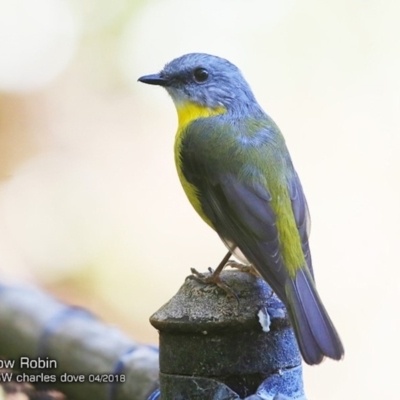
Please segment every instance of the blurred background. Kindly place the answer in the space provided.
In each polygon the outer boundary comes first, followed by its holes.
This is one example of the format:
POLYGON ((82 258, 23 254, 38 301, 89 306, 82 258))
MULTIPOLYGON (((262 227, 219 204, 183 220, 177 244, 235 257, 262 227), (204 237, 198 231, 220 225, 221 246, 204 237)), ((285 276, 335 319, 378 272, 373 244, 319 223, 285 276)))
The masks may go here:
POLYGON ((399 282, 399 261, 394 250, 399 246, 400 204, 399 170, 400 48, 399 2, 392 0, 345 0, 321 2, 317 0, 204 0, 190 3, 179 0, 0 0, 0 270, 2 282, 38 285, 66 301, 86 307, 142 342, 157 343, 157 333, 148 322, 148 318, 177 291, 192 266, 202 271, 218 263, 226 251, 214 232, 205 225, 191 208, 178 181, 173 160, 173 141, 177 123, 173 103, 162 89, 136 83, 138 76, 159 71, 167 61, 188 52, 206 52, 227 58, 241 68, 259 101, 282 129, 307 195, 313 222, 311 242, 318 287, 345 344, 347 354, 343 363, 325 362, 319 367, 305 367, 306 392, 309 399, 394 398, 400 353, 399 282))

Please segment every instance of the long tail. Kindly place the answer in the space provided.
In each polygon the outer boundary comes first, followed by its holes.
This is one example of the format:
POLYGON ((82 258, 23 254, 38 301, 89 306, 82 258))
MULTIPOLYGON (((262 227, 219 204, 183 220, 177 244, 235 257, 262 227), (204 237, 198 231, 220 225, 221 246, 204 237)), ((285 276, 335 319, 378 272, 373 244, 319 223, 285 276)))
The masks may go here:
POLYGON ((305 362, 310 365, 319 364, 325 356, 337 360, 341 359, 344 355, 344 349, 339 336, 316 290, 314 282, 308 270, 300 269, 293 280, 289 278, 285 286, 286 294, 286 305, 295 333, 301 353, 305 362))

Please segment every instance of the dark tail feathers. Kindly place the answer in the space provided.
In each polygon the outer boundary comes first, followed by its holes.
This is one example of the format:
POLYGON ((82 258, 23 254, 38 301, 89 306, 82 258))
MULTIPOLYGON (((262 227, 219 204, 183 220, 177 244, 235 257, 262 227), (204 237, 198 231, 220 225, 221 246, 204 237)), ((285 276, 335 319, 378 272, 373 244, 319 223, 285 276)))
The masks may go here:
POLYGON ((285 289, 286 289, 287 307, 301 353, 305 362, 310 365, 319 364, 325 356, 337 360, 341 359, 344 355, 344 349, 338 334, 316 290, 312 277, 308 270, 300 269, 297 273, 294 279, 288 279, 285 289))

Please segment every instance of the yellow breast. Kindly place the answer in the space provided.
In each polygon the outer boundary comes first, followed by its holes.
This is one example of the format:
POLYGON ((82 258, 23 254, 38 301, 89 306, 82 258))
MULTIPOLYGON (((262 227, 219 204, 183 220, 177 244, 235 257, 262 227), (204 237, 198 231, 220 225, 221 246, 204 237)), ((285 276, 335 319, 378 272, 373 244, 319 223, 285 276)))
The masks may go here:
POLYGON ((223 106, 213 109, 205 107, 190 102, 176 106, 178 115, 178 127, 175 139, 174 154, 175 152, 175 162, 179 178, 183 188, 190 202, 197 212, 207 224, 214 228, 211 222, 204 213, 202 209, 198 194, 198 189, 193 185, 187 181, 183 173, 181 153, 182 141, 187 132, 186 127, 192 122, 200 118, 205 118, 225 113, 227 111, 223 106))

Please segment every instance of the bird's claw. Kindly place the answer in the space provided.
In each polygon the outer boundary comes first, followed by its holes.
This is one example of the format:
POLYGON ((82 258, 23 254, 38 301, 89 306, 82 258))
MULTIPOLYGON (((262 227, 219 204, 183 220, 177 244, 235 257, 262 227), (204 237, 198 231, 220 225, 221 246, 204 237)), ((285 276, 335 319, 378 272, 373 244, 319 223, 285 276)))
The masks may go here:
POLYGON ((192 274, 187 278, 196 280, 196 281, 207 285, 211 284, 217 286, 223 290, 227 295, 235 298, 239 305, 239 299, 237 295, 229 285, 222 281, 219 274, 215 274, 215 271, 209 266, 208 270, 210 274, 206 274, 198 272, 194 267, 190 269, 192 274))
POLYGON ((258 276, 258 274, 257 272, 252 265, 246 265, 241 263, 234 260, 229 260, 226 264, 225 266, 229 267, 234 268, 242 272, 249 273, 258 276))

